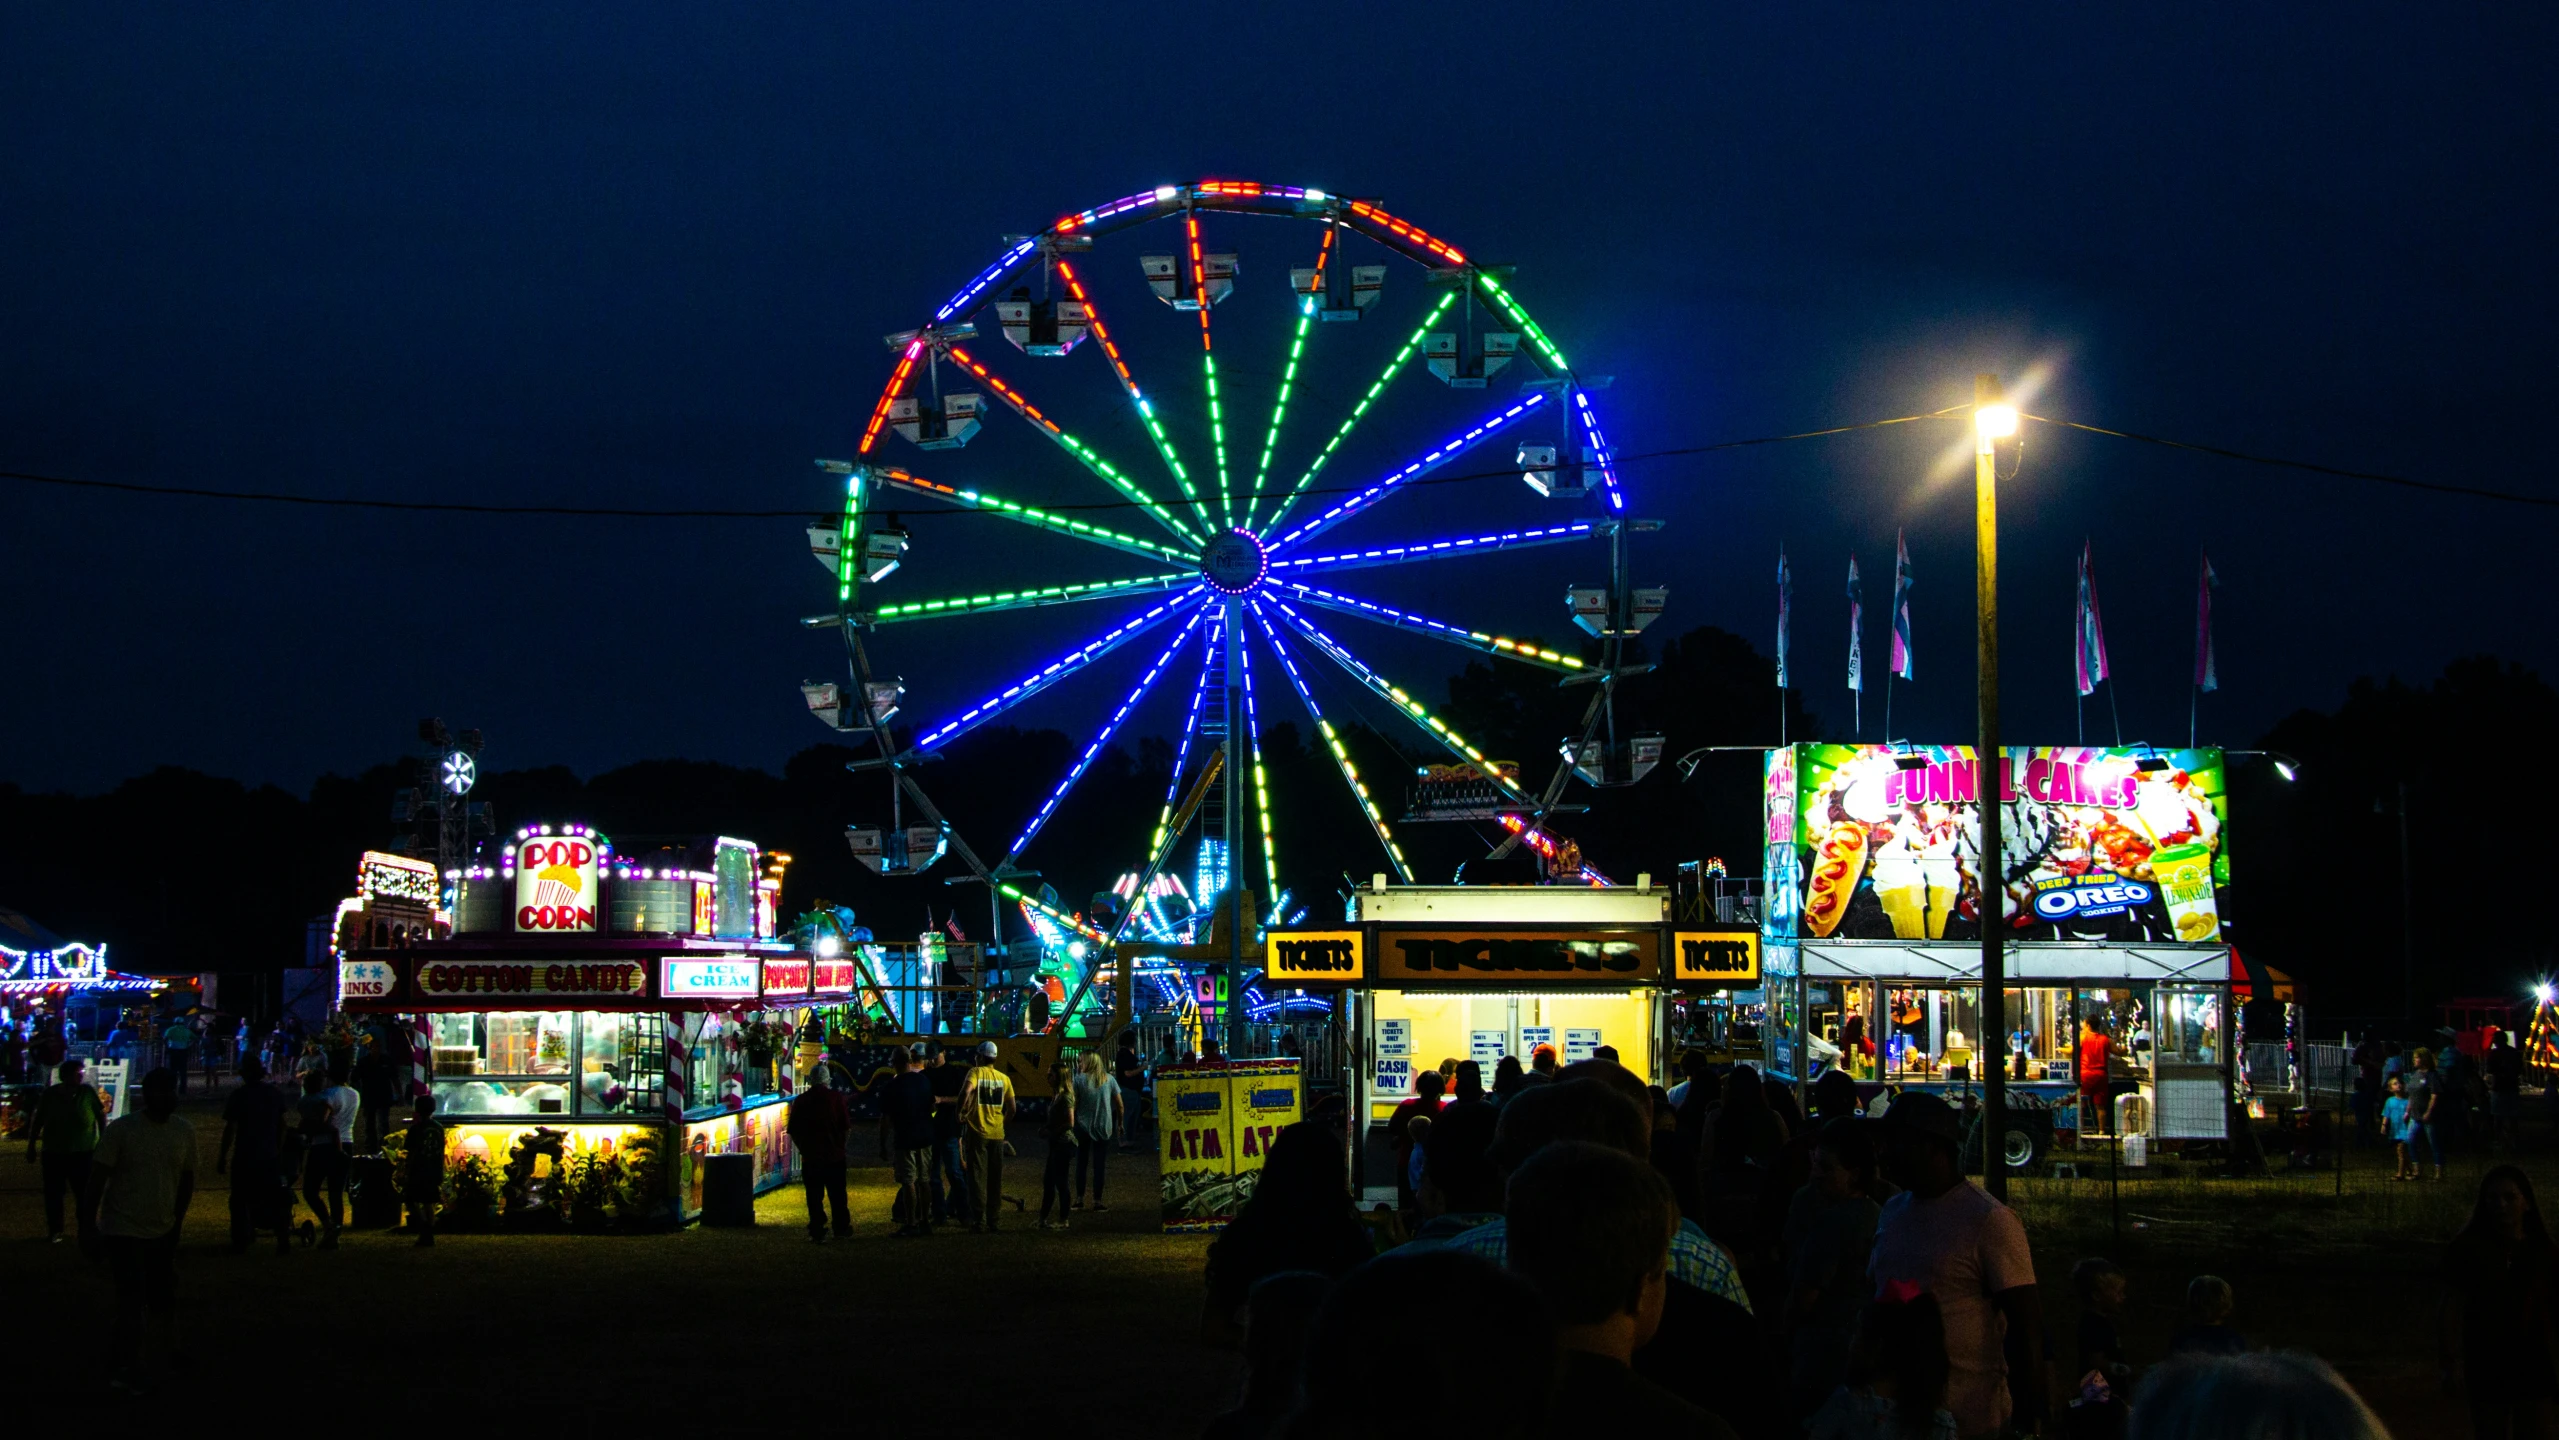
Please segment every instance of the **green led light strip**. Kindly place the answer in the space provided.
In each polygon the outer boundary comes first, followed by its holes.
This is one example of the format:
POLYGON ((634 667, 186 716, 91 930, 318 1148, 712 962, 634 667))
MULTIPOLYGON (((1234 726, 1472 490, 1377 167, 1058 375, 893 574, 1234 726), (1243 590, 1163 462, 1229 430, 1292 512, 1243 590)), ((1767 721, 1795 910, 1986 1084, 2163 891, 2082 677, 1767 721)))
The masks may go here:
POLYGON ((934 599, 881 607, 861 617, 867 623, 879 623, 1063 603, 1151 589, 1166 589, 1195 581, 1189 574, 1171 574, 991 593, 968 597, 934 599))
POLYGON ((1189 565, 1197 563, 1196 552, 1166 545, 994 496, 982 491, 959 489, 894 471, 881 471, 882 482, 908 493, 923 495, 967 508, 1001 515, 1030 525, 1158 559, 1189 565))
POLYGON ((1301 311, 1284 368, 1265 441, 1245 511, 1245 529, 1254 529, 1253 518, 1261 501, 1275 450, 1314 317, 1316 302, 1311 298, 1301 303, 1301 311))
POLYGON ((1557 372, 1570 372, 1565 358, 1542 329, 1509 295, 1495 278, 1478 272, 1475 278, 1501 311, 1519 326, 1539 352, 1557 372))
POLYGON ((1389 384, 1420 348, 1431 328, 1457 299, 1457 291, 1451 290, 1443 295, 1431 311, 1410 335, 1371 385, 1284 500, 1263 530, 1274 530, 1389 384))

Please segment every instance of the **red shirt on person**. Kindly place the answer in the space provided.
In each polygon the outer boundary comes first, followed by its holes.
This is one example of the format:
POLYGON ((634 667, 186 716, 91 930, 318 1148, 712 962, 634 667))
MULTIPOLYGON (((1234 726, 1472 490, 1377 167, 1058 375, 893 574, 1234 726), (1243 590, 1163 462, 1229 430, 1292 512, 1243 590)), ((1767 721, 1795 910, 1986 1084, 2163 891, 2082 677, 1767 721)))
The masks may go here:
POLYGON ((2083 1033, 2079 1043, 2076 1075, 2082 1088, 2105 1083, 2110 1074, 2111 1042, 2102 1032, 2083 1033))

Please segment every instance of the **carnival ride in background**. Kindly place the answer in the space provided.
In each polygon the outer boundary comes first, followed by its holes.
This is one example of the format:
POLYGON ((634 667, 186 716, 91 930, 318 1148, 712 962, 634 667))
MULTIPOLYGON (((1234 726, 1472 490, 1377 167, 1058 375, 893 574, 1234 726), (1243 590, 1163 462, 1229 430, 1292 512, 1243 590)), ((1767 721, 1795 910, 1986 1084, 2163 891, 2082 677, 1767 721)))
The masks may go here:
MULTIPOLYGON (((1628 536, 1658 524, 1633 519, 1594 397, 1607 378, 1582 375, 1513 294, 1507 275, 1369 202, 1298 187, 1210 181, 1158 187, 1071 214, 1008 247, 917 328, 888 338, 896 358, 851 460, 818 462, 845 483, 840 523, 810 530, 811 550, 837 580, 835 610, 804 623, 839 632, 850 680, 802 683, 812 714, 876 749, 851 767, 892 776, 890 823, 848 829, 857 858, 879 875, 916 875, 951 852, 1037 933, 1054 1023, 1084 1023, 1095 983, 1116 947, 1131 948, 1138 1004, 1226 1006, 1237 1021, 1285 1012, 1290 997, 1261 995, 1245 979, 1260 919, 1291 920, 1305 909, 1281 876, 1260 734, 1269 700, 1294 695, 1398 881, 1415 879, 1394 826, 1334 717, 1363 690, 1399 714, 1456 768, 1460 803, 1432 805, 1419 785, 1413 819, 1501 821, 1500 854, 1526 843, 1556 880, 1608 883, 1547 827, 1571 781, 1629 785, 1659 759, 1659 737, 1618 737, 1612 697, 1627 640, 1660 612, 1664 591, 1629 587, 1628 536), (1333 615, 1403 630, 1593 686, 1582 728, 1544 788, 1532 790, 1343 641, 1333 615), (1130 645, 1148 657, 1142 670, 1000 855, 985 854, 953 831, 916 772, 962 736, 1085 674, 1130 645), (1085 908, 1067 906, 1023 864, 1025 853, 1162 680, 1189 679, 1169 783, 1146 852, 1085 908), (1343 573, 1595 541, 1608 547, 1610 584, 1569 590, 1570 618, 1600 642, 1596 661, 1354 594, 1343 573), (956 713, 906 730, 892 727, 906 694, 871 650, 893 630, 1087 603, 1116 609, 1110 623, 956 713), (1102 576, 908 599, 882 582, 913 569, 898 507, 918 504, 985 515, 1137 563, 1102 576), (1499 444, 1548 516, 1509 528, 1346 545, 1334 534, 1474 452, 1499 444), (1288 225, 1290 293, 1268 415, 1249 416, 1221 369, 1240 348, 1226 330, 1243 272, 1235 233, 1256 218, 1288 225), (1418 427, 1431 402, 1396 382, 1419 367, 1466 404, 1469 419, 1348 486, 1329 483, 1353 436, 1418 427), (1027 456, 966 449, 1007 413, 1102 489, 1037 505, 1019 496, 1027 456), (1335 326, 1383 319, 1404 287, 1421 314, 1382 360, 1362 360, 1333 415, 1308 414, 1325 401, 1316 360, 1347 347, 1335 326), (1153 327, 1196 347, 1199 411, 1184 423, 1136 332, 1153 327), (1106 457, 1058 392, 1080 362, 1089 392, 1118 413, 1104 424, 1155 453, 1144 464, 1106 457), (1136 280, 1178 315, 1171 328, 1123 315, 1111 285, 1136 280), (1163 239, 1121 277, 1096 253, 1099 241, 1138 233, 1163 239), (929 476, 885 458, 891 437, 930 456, 929 476), (1197 830, 1187 882, 1173 862, 1180 840, 1197 830), (1398 261, 1420 269, 1420 285, 1388 285, 1398 261), (978 328, 989 311, 1012 357, 978 328), (1097 350, 1108 375, 1073 358, 1097 350)), ((1489 508, 1474 488, 1427 492, 1466 497, 1470 519, 1489 508)))

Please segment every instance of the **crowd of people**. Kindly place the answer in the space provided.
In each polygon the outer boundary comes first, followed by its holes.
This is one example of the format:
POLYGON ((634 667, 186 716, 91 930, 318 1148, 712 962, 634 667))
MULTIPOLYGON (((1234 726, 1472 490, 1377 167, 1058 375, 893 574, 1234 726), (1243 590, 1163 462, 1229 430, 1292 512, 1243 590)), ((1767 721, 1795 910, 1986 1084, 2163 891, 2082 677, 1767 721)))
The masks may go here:
MULTIPOLYGON (((1551 1053, 1498 1065, 1489 1087, 1472 1061, 1424 1073, 1390 1123, 1398 1213, 1363 1215, 1349 1191, 1343 1114, 1323 1111, 1277 1137, 1253 1198, 1208 1252, 1205 1332, 1239 1339, 1247 1373, 1239 1404, 1208 1427, 1209 1438, 1543 1432, 1562 1419, 1600 1432, 1630 1422, 1649 1434, 1777 1440, 1953 1440, 2031 1431, 2112 1437, 2379 1437, 2386 1433, 2350 1388, 2315 1358, 2253 1351, 2232 1324, 2236 1297, 2222 1279, 2197 1276, 2169 1351, 2138 1373, 2113 1324, 2125 1301, 2123 1271, 2093 1257, 2072 1272, 2081 1320, 2078 1350, 2048 1373, 2079 1379, 2048 1395, 2045 1306, 2022 1222, 1961 1171, 1965 1119, 1940 1096, 1915 1091, 1870 1106, 1843 1073, 1815 1084, 1810 1113, 1746 1065, 1718 1071, 1691 1054, 1679 1088, 1650 1087, 1610 1055, 1558 1067, 1551 1053)), ((2527 1201, 2496 1200, 2497 1230, 2478 1269, 2546 1264, 2527 1201)), ((2489 1372, 2503 1385, 2515 1367, 2491 1358, 2489 1372)))

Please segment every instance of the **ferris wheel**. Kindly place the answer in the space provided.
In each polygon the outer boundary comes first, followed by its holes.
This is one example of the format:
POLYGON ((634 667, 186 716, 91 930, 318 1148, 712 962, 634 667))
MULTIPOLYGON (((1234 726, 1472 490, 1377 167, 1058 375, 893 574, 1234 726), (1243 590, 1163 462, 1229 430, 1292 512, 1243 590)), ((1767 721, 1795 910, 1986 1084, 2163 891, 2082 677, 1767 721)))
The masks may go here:
POLYGON ((902 803, 924 821, 849 832, 866 866, 912 874, 951 850, 997 892, 1104 946, 1115 942, 1193 822, 1220 862, 1196 901, 1224 906, 1239 965, 1252 942, 1245 893, 1284 894, 1260 738, 1276 703, 1301 711, 1399 881, 1415 877, 1380 794, 1345 743, 1346 706, 1391 709, 1465 774, 1492 818, 1552 859, 1541 825, 1575 775, 1592 784, 1628 783, 1656 759, 1617 740, 1609 702, 1623 642, 1659 611, 1662 592, 1627 587, 1628 504, 1593 394, 1607 380, 1580 374, 1514 295, 1506 272, 1367 202, 1308 188, 1206 180, 1125 195, 1018 238, 917 328, 888 338, 896 356, 851 460, 819 462, 845 479, 841 524, 811 529, 812 548, 837 577, 835 613, 807 622, 840 630, 852 684, 805 682, 809 707, 838 730, 869 735, 902 803), (1048 904, 1023 883, 1023 854, 1158 687, 1186 702, 1171 777, 1128 913, 1087 919, 1048 904), (1081 678, 1123 649, 1144 657, 1132 685, 1106 691, 1107 714, 1001 852, 979 851, 951 832, 914 771, 966 733, 1081 678), (1593 685, 1588 714, 1549 783, 1531 789, 1358 651, 1358 626, 1386 626, 1593 685), (1499 567, 1495 553, 1573 544, 1603 546, 1610 584, 1570 591, 1571 619, 1604 642, 1598 662, 1364 594, 1349 571, 1404 566, 1499 567), (900 733, 889 726, 906 697, 881 660, 909 643, 954 646, 971 626, 1061 623, 1064 608, 1091 614, 1052 659, 988 683, 983 695, 900 733), (913 553, 898 514, 939 506, 1036 531, 1084 562, 1049 583, 1029 583, 992 542, 960 557, 913 553), (1515 467, 1527 518, 1487 529, 1483 486, 1424 482, 1515 467), (1249 235, 1256 278, 1267 260, 1288 284, 1254 296, 1243 260, 1249 235))

